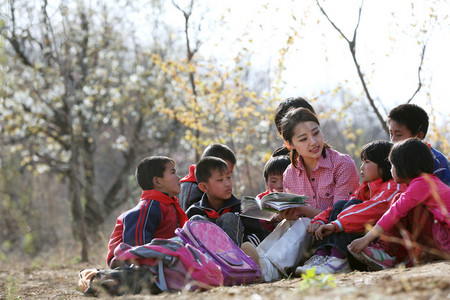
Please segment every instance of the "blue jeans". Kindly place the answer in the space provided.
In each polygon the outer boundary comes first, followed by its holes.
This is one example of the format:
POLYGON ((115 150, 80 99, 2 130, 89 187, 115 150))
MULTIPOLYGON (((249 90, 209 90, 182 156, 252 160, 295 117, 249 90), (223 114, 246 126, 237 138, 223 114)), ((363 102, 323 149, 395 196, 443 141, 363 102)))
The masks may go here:
MULTIPOLYGON (((349 252, 346 246, 351 243, 355 239, 361 237, 364 233, 354 233, 336 232, 326 236, 321 240, 316 241, 316 251, 327 247, 331 247, 335 248, 344 254, 348 256, 349 252)), ((339 201, 334 204, 329 217, 328 223, 330 223, 335 220, 336 220, 338 215, 346 208, 351 205, 362 203, 363 201, 356 199, 348 201, 344 200, 339 201)))

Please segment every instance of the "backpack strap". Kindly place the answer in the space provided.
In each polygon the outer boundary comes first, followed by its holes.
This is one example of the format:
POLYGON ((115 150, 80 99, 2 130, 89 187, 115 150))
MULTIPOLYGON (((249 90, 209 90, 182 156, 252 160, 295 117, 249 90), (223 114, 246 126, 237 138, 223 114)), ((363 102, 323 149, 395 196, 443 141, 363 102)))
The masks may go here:
POLYGON ((164 264, 162 260, 158 260, 158 274, 157 281, 155 277, 155 282, 157 286, 161 291, 165 291, 168 289, 164 273, 164 264))

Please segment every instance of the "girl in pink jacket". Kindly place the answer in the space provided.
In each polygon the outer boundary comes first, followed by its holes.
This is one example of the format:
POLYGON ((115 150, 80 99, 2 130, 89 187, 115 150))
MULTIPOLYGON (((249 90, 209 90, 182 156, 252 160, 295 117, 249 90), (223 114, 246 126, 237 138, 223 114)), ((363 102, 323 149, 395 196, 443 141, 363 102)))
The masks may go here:
POLYGON ((417 138, 410 138, 394 145, 389 156, 392 166, 391 172, 395 181, 399 183, 405 183, 409 186, 404 193, 400 194, 392 200, 390 208, 380 219, 375 226, 363 237, 355 240, 349 245, 349 249, 356 258, 375 270, 390 268, 397 263, 408 259, 410 263, 416 261, 418 256, 427 254, 429 258, 440 258, 445 257, 450 258, 450 188, 443 183, 433 174, 434 168, 433 156, 428 146, 417 138), (392 243, 381 243, 377 246, 368 245, 385 232, 388 237, 398 238, 402 240, 400 247, 392 247, 392 243))

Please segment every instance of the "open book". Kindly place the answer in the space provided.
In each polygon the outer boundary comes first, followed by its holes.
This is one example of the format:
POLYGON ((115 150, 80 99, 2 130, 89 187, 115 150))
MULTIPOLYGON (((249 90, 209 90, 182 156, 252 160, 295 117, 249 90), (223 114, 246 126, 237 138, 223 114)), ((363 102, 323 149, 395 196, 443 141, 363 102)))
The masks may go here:
POLYGON ((266 220, 270 220, 278 213, 283 210, 291 208, 306 206, 307 196, 285 193, 274 192, 266 195, 261 198, 261 199, 249 196, 244 196, 241 201, 241 216, 249 217, 253 218, 266 220))

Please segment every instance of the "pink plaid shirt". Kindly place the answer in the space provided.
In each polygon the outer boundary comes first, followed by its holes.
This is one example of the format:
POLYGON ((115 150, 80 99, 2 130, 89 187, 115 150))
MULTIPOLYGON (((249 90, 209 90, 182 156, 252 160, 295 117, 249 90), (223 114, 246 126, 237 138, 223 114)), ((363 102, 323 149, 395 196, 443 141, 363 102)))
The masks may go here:
POLYGON ((326 151, 326 158, 320 157, 316 166, 312 172, 309 179, 301 157, 299 157, 297 168, 290 164, 283 174, 283 187, 284 191, 308 196, 308 204, 315 208, 323 211, 334 204, 336 201, 348 199, 351 194, 359 187, 359 176, 354 162, 350 156, 346 154, 342 154, 332 149, 328 148, 326 151))

